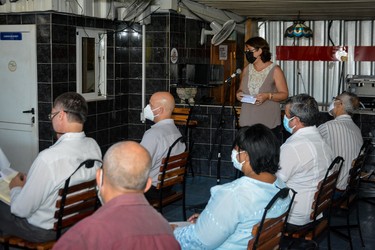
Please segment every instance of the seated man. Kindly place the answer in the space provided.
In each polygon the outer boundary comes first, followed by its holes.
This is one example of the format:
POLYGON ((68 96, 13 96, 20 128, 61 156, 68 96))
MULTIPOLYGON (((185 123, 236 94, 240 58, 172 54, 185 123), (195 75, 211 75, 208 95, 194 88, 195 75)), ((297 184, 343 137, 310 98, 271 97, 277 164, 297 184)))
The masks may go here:
POLYGON ((334 195, 337 196, 345 190, 347 185, 347 181, 352 162, 357 156, 363 143, 363 140, 361 132, 358 126, 352 121, 351 115, 359 106, 359 99, 354 93, 344 92, 333 99, 329 113, 336 119, 326 122, 318 127, 320 133, 324 139, 331 148, 336 156, 342 156, 345 160, 337 181, 336 187, 339 191, 334 195))
MULTIPOLYGON (((162 159, 167 156, 168 150, 175 140, 182 136, 180 132, 174 123, 174 121, 171 117, 175 104, 173 96, 168 92, 156 92, 151 97, 148 105, 144 109, 145 118, 155 122, 145 133, 140 144, 147 149, 151 156, 152 162, 150 176, 152 180, 152 188, 146 193, 146 197, 151 198, 155 197, 155 187, 157 184, 157 179, 162 159)), ((180 142, 174 147, 170 155, 175 155, 185 151, 185 145, 180 142)))
POLYGON ((294 203, 289 215, 288 221, 290 230, 293 226, 299 226, 304 225, 310 222, 310 217, 311 207, 318 183, 323 179, 326 172, 334 157, 332 150, 324 141, 315 125, 317 116, 319 115, 318 105, 314 98, 305 94, 300 94, 289 98, 286 102, 284 121, 284 126, 287 131, 292 134, 281 147, 280 156, 280 169, 276 174, 281 180, 285 181, 288 187, 294 189, 297 193, 295 197, 294 203))
MULTIPOLYGON (((56 98, 49 118, 56 133, 58 139, 55 144, 41 152, 34 161, 29 171, 27 176, 20 173, 12 179, 9 185, 11 194, 11 203, 10 207, 4 203, 0 202, 0 235, 14 235, 30 241, 38 242, 51 240, 55 239, 56 233, 52 230, 54 221, 55 204, 58 197, 58 189, 62 188, 67 178, 74 172, 81 162, 87 159, 101 159, 101 151, 95 140, 86 137, 83 131, 83 125, 86 119, 88 111, 88 107, 85 100, 81 95, 71 92, 63 94, 56 98)), ((75 184, 95 178, 96 168, 88 169, 83 167, 72 177, 71 184, 75 184)))
POLYGON ((158 249, 181 249, 173 235, 172 228, 164 218, 152 207, 148 203, 143 194, 151 185, 151 180, 149 176, 151 161, 150 156, 145 148, 135 142, 126 141, 118 143, 112 146, 107 152, 104 157, 103 168, 98 170, 96 177, 98 188, 98 194, 104 204, 100 209, 91 216, 86 218, 70 229, 62 236, 53 249, 158 249))

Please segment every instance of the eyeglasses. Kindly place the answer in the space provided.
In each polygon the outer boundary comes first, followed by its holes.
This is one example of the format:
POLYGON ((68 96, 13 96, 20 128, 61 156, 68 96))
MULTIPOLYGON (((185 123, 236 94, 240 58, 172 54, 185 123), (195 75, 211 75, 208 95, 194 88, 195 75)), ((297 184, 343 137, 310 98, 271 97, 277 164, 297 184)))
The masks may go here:
POLYGON ((55 116, 60 112, 62 111, 58 111, 48 114, 48 118, 51 122, 55 116))

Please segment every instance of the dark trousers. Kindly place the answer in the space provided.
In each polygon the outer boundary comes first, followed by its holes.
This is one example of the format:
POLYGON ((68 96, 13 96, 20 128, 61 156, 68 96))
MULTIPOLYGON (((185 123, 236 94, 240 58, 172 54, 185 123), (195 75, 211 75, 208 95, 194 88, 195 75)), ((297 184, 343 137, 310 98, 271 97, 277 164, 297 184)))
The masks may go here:
MULTIPOLYGON (((11 235, 19 237, 32 242, 41 242, 48 241, 56 239, 56 232, 52 230, 48 230, 37 227, 30 224, 25 218, 21 218, 11 214, 10 210, 10 206, 0 201, 0 235, 11 235)), ((1 250, 1 245, 0 248, 1 250)))

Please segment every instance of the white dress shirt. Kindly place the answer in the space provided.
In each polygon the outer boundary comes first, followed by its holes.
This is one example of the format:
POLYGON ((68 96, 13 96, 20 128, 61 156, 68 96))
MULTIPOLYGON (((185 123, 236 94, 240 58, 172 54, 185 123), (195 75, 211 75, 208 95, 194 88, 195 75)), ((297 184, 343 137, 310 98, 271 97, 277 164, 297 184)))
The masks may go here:
MULTIPOLYGON (((98 145, 94 139, 86 137, 83 131, 79 133, 67 133, 61 136, 55 144, 41 152, 34 161, 28 173, 24 187, 16 187, 11 189, 11 212, 18 217, 26 218, 31 225, 46 229, 52 229, 55 221, 54 214, 59 189, 63 187, 65 181, 85 159, 97 159, 101 160, 101 151, 98 145)), ((75 173, 71 179, 70 185, 90 180, 95 178, 96 170, 99 166, 98 164, 90 169, 83 167, 75 173)))
POLYGON ((287 186, 295 190, 297 193, 295 197, 294 203, 290 212, 288 222, 295 225, 304 225, 310 222, 310 214, 314 195, 317 190, 318 183, 323 179, 326 172, 334 157, 332 150, 322 138, 316 126, 311 126, 309 127, 301 128, 290 137, 286 141, 281 147, 280 158, 280 165, 281 169, 275 174, 286 183, 287 186))
POLYGON ((359 128, 353 121, 350 115, 341 115, 332 120, 327 122, 319 126, 318 128, 323 138, 332 149, 335 156, 340 156, 344 158, 344 163, 339 176, 336 187, 341 190, 345 190, 346 188, 350 169, 352 165, 352 162, 357 156, 363 143, 363 140, 361 132, 359 128))

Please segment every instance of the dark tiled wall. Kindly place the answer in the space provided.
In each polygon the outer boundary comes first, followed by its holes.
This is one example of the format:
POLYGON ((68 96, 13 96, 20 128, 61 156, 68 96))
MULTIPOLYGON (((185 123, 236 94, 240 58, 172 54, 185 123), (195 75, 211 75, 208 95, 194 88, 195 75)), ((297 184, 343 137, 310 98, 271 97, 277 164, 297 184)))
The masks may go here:
POLYGON ((232 145, 236 131, 235 128, 235 119, 232 107, 224 107, 222 120, 223 122, 220 126, 221 116, 221 111, 222 107, 218 106, 196 106, 194 109, 192 119, 197 120, 198 124, 197 127, 192 129, 192 134, 194 145, 192 153, 194 172, 201 175, 217 176, 218 165, 220 165, 220 173, 221 177, 233 177, 235 173, 235 170, 232 165, 231 158, 232 145), (220 161, 218 156, 219 152, 221 156, 220 161))

